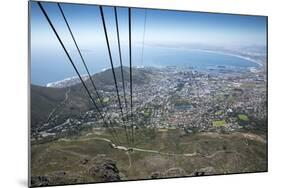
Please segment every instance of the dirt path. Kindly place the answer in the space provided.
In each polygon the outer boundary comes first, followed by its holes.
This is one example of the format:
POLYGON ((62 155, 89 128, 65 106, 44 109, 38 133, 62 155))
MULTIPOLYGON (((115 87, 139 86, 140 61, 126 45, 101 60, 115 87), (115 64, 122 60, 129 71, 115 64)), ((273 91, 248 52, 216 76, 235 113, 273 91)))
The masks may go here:
MULTIPOLYGON (((157 150, 153 150, 145 149, 134 147, 130 147, 120 146, 113 143, 110 139, 98 137, 93 137, 95 138, 88 138, 78 140, 80 141, 85 141, 98 140, 106 142, 113 148, 115 149, 124 151, 125 153, 128 157, 128 168, 126 169, 130 169, 132 165, 132 161, 131 158, 130 153, 135 151, 136 152, 141 152, 150 153, 167 156, 187 157, 191 157, 200 156, 206 158, 212 158, 219 154, 226 153, 224 152, 238 153, 235 151, 228 151, 220 150, 213 153, 209 155, 203 155, 199 153, 194 152, 192 153, 184 153, 180 154, 174 153, 161 152, 157 150)), ((81 154, 74 152, 66 150, 60 149, 58 149, 59 151, 74 155, 80 157, 85 157, 83 158, 90 157, 91 156, 81 154)), ((61 141, 65 141, 66 142, 71 140, 69 139, 61 139, 61 141)))
POLYGON ((119 146, 115 144, 110 140, 105 138, 95 137, 97 138, 89 138, 79 140, 81 141, 86 141, 95 140, 99 140, 104 141, 109 143, 112 148, 120 150, 127 152, 136 151, 141 152, 152 153, 162 155, 173 156, 177 156, 192 157, 197 155, 197 153, 196 152, 192 153, 185 153, 181 154, 171 153, 161 152, 157 150, 151 150, 139 148, 133 147, 128 148, 124 146, 119 146))
POLYGON ((76 152, 62 149, 59 148, 55 150, 59 151, 63 153, 70 154, 76 156, 80 158, 90 158, 90 156, 88 155, 81 154, 76 152))
POLYGON ((49 122, 54 113, 62 106, 63 106, 68 99, 70 91, 71 91, 71 88, 70 88, 66 91, 64 100, 52 110, 48 116, 47 121, 48 122, 49 122))
POLYGON ((129 163, 129 165, 127 169, 128 171, 130 169, 132 165, 130 153, 128 152, 126 152, 126 153, 128 157, 129 163))

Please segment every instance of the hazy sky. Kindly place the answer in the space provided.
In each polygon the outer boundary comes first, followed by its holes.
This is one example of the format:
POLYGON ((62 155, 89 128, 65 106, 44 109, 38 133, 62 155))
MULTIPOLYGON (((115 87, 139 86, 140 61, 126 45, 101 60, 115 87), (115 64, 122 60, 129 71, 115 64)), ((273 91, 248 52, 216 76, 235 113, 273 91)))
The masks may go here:
MULTIPOLYGON (((258 16, 247 16, 220 14, 163 10, 147 9, 147 13, 145 37, 145 44, 161 44, 170 45, 181 44, 179 45, 197 44, 211 46, 220 46, 229 48, 239 46, 251 46, 255 45, 266 46, 266 17, 258 16)), ((63 10, 86 60, 93 62, 108 62, 108 55, 106 49, 106 45, 102 22, 98 6, 89 5, 61 4, 63 10)), ((52 74, 51 65, 57 69, 62 69, 66 72, 71 71, 65 75, 73 75, 71 68, 65 69, 66 64, 69 63, 63 50, 36 2, 31 2, 31 44, 32 78, 39 78, 42 71, 52 74)), ((42 4, 75 62, 81 62, 80 58, 56 3, 45 3, 42 4)), ((132 8, 132 32, 133 54, 140 52, 134 47, 142 45, 144 26, 145 9, 140 9, 132 8)), ((114 12, 112 7, 104 7, 104 11, 106 24, 109 35, 110 43, 114 59, 118 59, 118 52, 114 12)), ((117 8, 122 48, 122 53, 126 57, 128 53, 128 8, 117 8)), ((115 64, 120 62, 113 61, 115 64)))
MULTIPOLYGON (((266 18, 259 16, 247 16, 219 14, 161 10, 147 9, 146 42, 159 42, 164 43, 170 42, 175 43, 179 42, 184 43, 197 43, 211 45, 257 45, 265 45, 266 39, 266 18)), ((63 9, 79 43, 85 48, 90 47, 94 44, 99 44, 104 43, 104 36, 98 6, 84 5, 62 4, 63 9)), ((43 45, 51 48, 55 45, 56 41, 50 40, 54 36, 40 9, 36 3, 32 1, 31 10, 32 38, 33 44, 39 47, 43 45)), ((66 26, 58 9, 56 3, 42 3, 46 9, 49 16, 66 43, 70 41, 69 35, 66 26)), ((132 9, 132 31, 134 42, 141 41, 144 27, 144 9, 132 9)), ((120 23, 121 37, 125 44, 128 38, 128 8, 118 8, 118 14, 120 23)), ((111 38, 113 44, 116 40, 114 16, 112 7, 104 7, 106 21, 109 32, 112 33, 111 38)))

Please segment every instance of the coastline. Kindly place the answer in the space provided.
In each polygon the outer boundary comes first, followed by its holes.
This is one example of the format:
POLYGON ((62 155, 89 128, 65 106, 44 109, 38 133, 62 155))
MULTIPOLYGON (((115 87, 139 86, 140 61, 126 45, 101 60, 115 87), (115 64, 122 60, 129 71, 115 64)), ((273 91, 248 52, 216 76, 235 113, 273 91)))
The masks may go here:
MULTIPOLYGON (((180 48, 175 47, 171 47, 157 46, 157 48, 169 48, 181 50, 188 51, 194 51, 210 53, 222 55, 230 56, 246 60, 247 61, 254 63, 261 67, 265 66, 260 62, 256 60, 249 57, 245 57, 245 56, 232 53, 220 51, 211 50, 207 49, 202 49, 179 47, 180 48)), ((48 83, 43 86, 47 87, 51 87, 58 84, 62 83, 66 81, 69 81, 73 79, 73 80, 78 78, 77 76, 73 76, 71 77, 70 77, 60 80, 48 83)), ((105 71, 109 69, 111 69, 111 67, 106 67, 108 68, 104 68, 99 71, 93 74, 99 73, 105 71)), ((140 66, 136 65, 135 68, 144 68, 144 66, 140 66)), ((86 77, 86 75, 83 75, 83 77, 86 77)))
MULTIPOLYGON (((46 87, 60 88, 61 84, 66 83, 71 81, 75 82, 80 79, 79 78, 78 76, 72 76, 70 77, 64 78, 64 79, 52 82, 50 82, 44 85, 46 87)), ((81 75, 82 79, 85 81, 90 78, 89 77, 89 76, 85 74, 86 75, 81 75)))
POLYGON ((164 48, 177 49, 187 51, 193 51, 204 52, 217 54, 222 55, 230 56, 239 58, 249 61, 258 65, 262 67, 265 66, 260 62, 259 62, 256 60, 252 58, 241 55, 235 54, 236 53, 225 52, 221 50, 220 51, 208 49, 193 48, 183 47, 173 47, 159 46, 155 46, 158 48, 164 48))
POLYGON ((232 53, 225 52, 221 51, 217 51, 204 49, 187 49, 185 50, 194 51, 200 51, 204 52, 217 54, 229 56, 240 58, 251 62, 257 64, 262 67, 263 67, 263 64, 254 59, 240 55, 232 53))

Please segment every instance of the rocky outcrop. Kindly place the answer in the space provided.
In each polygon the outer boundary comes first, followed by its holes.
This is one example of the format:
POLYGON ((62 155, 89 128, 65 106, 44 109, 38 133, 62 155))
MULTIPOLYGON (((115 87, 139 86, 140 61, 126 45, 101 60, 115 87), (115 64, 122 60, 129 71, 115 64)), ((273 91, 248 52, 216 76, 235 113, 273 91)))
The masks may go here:
POLYGON ((73 184, 81 182, 83 182, 83 179, 80 178, 78 174, 66 172, 64 171, 56 171, 51 173, 50 173, 43 176, 35 176, 31 177, 31 185, 32 187, 49 186, 67 184, 73 184))
POLYGON ((204 167, 206 168, 202 168, 200 169, 195 171, 193 175, 196 176, 210 175, 215 174, 215 169, 212 167, 204 167))
POLYGON ((178 177, 185 176, 186 174, 186 172, 181 168, 172 168, 168 169, 168 170, 164 172, 164 176, 167 177, 178 177))
POLYGON ((179 177, 186 176, 186 171, 185 173, 184 169, 180 168, 171 168, 162 173, 158 171, 152 173, 150 176, 152 179, 162 178, 173 177, 179 177))
POLYGON ((117 167, 116 162, 110 159, 106 158, 98 158, 94 160, 91 166, 88 171, 90 175, 94 177, 96 179, 98 179, 103 182, 115 181, 119 181, 121 180, 118 168, 117 167))
POLYGON ((45 176, 35 176, 31 177, 31 185, 36 187, 43 186, 47 186, 49 185, 49 181, 47 177, 45 176))
POLYGON ((160 172, 156 171, 158 172, 153 172, 150 177, 153 179, 161 178, 162 176, 161 172, 160 172))

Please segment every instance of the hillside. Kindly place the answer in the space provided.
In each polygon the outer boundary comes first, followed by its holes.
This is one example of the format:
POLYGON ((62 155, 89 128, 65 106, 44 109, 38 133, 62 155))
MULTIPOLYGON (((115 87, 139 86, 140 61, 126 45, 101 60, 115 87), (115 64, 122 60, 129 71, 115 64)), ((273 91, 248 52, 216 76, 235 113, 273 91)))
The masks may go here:
MULTIPOLYGON (((130 152, 119 149, 113 149, 105 138, 111 138, 107 131, 99 129, 92 129, 83 133, 81 136, 73 138, 66 138, 42 144, 32 145, 32 166, 33 184, 38 186, 42 185, 42 181, 37 181, 38 177, 44 177, 43 185, 52 185, 78 183, 88 183, 110 181, 163 178, 185 176, 194 176, 224 174, 255 172, 262 172, 267 171, 267 159, 266 140, 260 135, 249 133, 238 132, 229 134, 210 133, 197 133, 187 136, 183 136, 180 130, 153 130, 144 128, 137 131, 135 146, 130 152), (94 168, 98 173, 92 173, 94 168), (104 158, 102 165, 99 161, 104 158), (114 174, 110 169, 115 169, 114 174), (51 164, 58 164, 54 165, 50 169, 51 164), (107 168, 109 163, 111 168, 107 168)), ((121 129, 118 132, 120 137, 125 137, 124 133, 121 129)))
MULTIPOLYGON (((41 86, 31 85, 31 124, 32 130, 39 125, 40 126, 47 122, 51 118, 56 115, 60 117, 56 119, 56 125, 64 122, 66 118, 67 118, 81 114, 93 108, 93 106, 81 82, 80 83, 73 85, 69 87, 61 88, 43 87, 41 86)), ((113 77, 111 69, 98 73, 92 76, 92 77, 98 90, 103 90, 108 92, 112 92, 115 96, 115 89, 113 77)), ((139 69, 133 69, 133 84, 136 85, 149 83, 153 76, 153 72, 151 70, 139 69)), ((118 85, 121 90, 122 86, 121 69, 116 67, 115 71, 118 85)), ((125 84, 129 84, 129 68, 125 67, 124 72, 125 84)), ((95 93, 93 88, 89 79, 85 82, 88 87, 91 93, 95 93)))
MULTIPOLYGON (((147 84, 149 83, 151 79, 155 78, 155 70, 145 69, 135 69, 135 67, 132 71, 132 80, 133 84, 139 85, 140 84, 147 84)), ((104 85, 105 86, 114 86, 114 81, 112 71, 111 69, 108 69, 104 71, 93 75, 92 78, 95 84, 98 89, 105 89, 104 85)), ((122 68, 118 67, 114 69, 115 71, 116 79, 119 87, 121 87, 122 81, 121 69, 122 68)), ((130 78, 130 76, 129 67, 123 67, 123 71, 124 79, 125 84, 129 84, 130 78)), ((84 86, 80 83, 72 86, 74 88, 79 88, 84 86)), ((90 78, 85 82, 87 86, 91 86, 90 78)))
POLYGON ((31 85, 31 123, 33 128, 36 125, 40 122, 47 119, 49 113, 64 99, 65 95, 65 92, 68 90, 65 88, 50 88, 33 85, 31 85))

